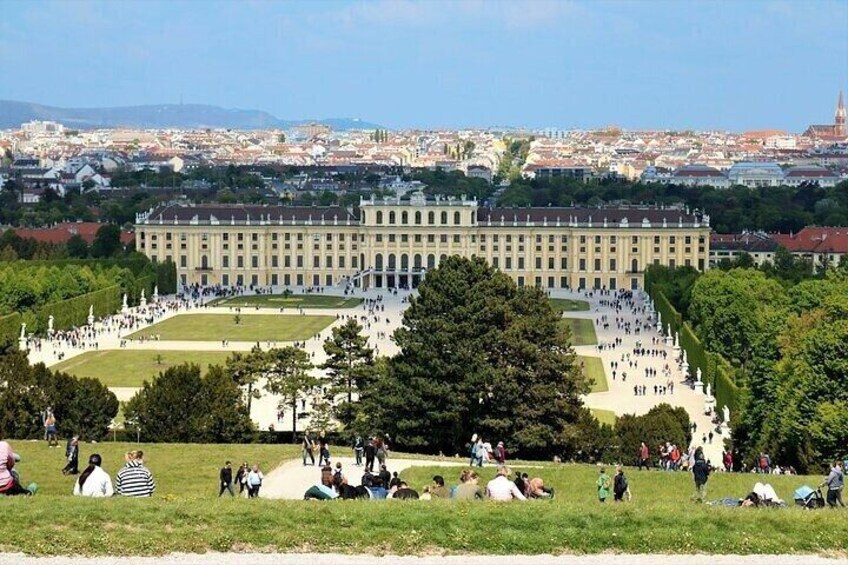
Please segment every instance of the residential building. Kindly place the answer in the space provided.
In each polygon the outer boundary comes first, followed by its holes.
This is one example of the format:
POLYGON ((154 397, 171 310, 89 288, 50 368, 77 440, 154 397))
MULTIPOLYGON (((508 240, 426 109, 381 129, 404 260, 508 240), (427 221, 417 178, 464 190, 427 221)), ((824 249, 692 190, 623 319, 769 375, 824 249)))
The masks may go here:
POLYGON ((767 234, 760 232, 747 232, 740 234, 712 234, 710 238, 709 267, 714 268, 722 261, 726 260, 733 261, 743 254, 747 254, 751 256, 755 265, 761 266, 766 262, 773 262, 775 253, 779 247, 778 243, 767 234))

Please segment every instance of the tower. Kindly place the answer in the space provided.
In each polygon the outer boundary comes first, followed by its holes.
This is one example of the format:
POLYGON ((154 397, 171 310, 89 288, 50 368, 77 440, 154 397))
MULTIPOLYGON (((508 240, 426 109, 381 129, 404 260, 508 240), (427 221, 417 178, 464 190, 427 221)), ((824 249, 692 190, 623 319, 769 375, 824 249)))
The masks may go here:
POLYGON ((838 136, 846 136, 846 111, 842 91, 840 90, 837 107, 835 114, 834 134, 838 136))

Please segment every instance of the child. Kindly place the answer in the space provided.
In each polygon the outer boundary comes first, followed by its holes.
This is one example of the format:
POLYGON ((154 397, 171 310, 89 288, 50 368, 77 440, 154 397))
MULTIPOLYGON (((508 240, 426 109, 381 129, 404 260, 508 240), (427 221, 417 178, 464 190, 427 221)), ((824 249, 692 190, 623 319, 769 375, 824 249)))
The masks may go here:
POLYGON ((603 504, 608 497, 610 493, 610 477, 606 473, 604 467, 601 466, 599 476, 596 483, 598 492, 598 497, 600 502, 603 504))

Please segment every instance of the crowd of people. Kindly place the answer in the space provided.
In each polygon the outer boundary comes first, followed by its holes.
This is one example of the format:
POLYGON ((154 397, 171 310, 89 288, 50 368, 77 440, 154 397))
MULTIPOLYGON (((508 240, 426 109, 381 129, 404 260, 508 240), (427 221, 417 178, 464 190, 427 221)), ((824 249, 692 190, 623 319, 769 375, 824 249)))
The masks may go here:
POLYGON ((542 478, 538 477, 530 479, 526 473, 516 472, 514 479, 509 477, 510 469, 503 465, 498 466, 495 478, 487 482, 485 486, 481 486, 479 474, 472 468, 462 470, 458 478, 458 484, 450 487, 446 486, 444 476, 434 475, 431 483, 422 487, 420 491, 414 489, 396 473, 390 473, 385 465, 381 465, 378 472, 374 473, 366 468, 358 486, 351 485, 348 477, 344 474, 342 465, 339 461, 333 466, 329 462, 321 468, 320 481, 306 490, 303 500, 338 500, 358 499, 381 500, 468 500, 523 501, 535 499, 553 499, 554 489, 546 487, 542 478))

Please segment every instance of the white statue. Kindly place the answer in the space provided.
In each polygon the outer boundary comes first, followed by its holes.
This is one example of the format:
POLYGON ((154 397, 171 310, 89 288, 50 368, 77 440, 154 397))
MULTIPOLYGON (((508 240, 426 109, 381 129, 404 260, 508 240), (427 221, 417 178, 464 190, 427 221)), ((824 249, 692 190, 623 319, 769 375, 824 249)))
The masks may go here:
POLYGON ((23 322, 21 326, 20 339, 25 339, 25 332, 27 324, 23 322))
POLYGON ((152 298, 154 302, 157 302, 159 297, 158 289, 158 285, 155 285, 153 293, 152 298))
POLYGON ((729 409, 726 405, 722 407, 723 415, 723 423, 725 424, 729 424, 730 418, 730 413, 729 409))
POLYGON ((657 312, 657 322, 658 326, 662 327, 662 319, 661 312, 657 312))
POLYGON ((90 305, 88 316, 89 318, 93 318, 93 305, 90 305))
POLYGON ((702 371, 700 367, 699 366, 696 370, 696 380, 698 383, 702 382, 702 371))
POLYGON ((677 349, 680 347, 679 344, 679 333, 675 333, 674 340, 674 348, 677 349))
POLYGON ((711 395, 711 385, 708 383, 707 382, 705 389, 706 387, 706 394, 709 398, 711 395))
POLYGON ((122 306, 122 310, 128 308, 128 297, 126 293, 124 293, 123 297, 122 306))
POLYGON ((55 316, 51 315, 48 318, 48 332, 52 333, 54 330, 54 317, 55 316))
POLYGON ((139 305, 144 308, 147 304, 147 301, 145 295, 144 289, 141 290, 139 305))

